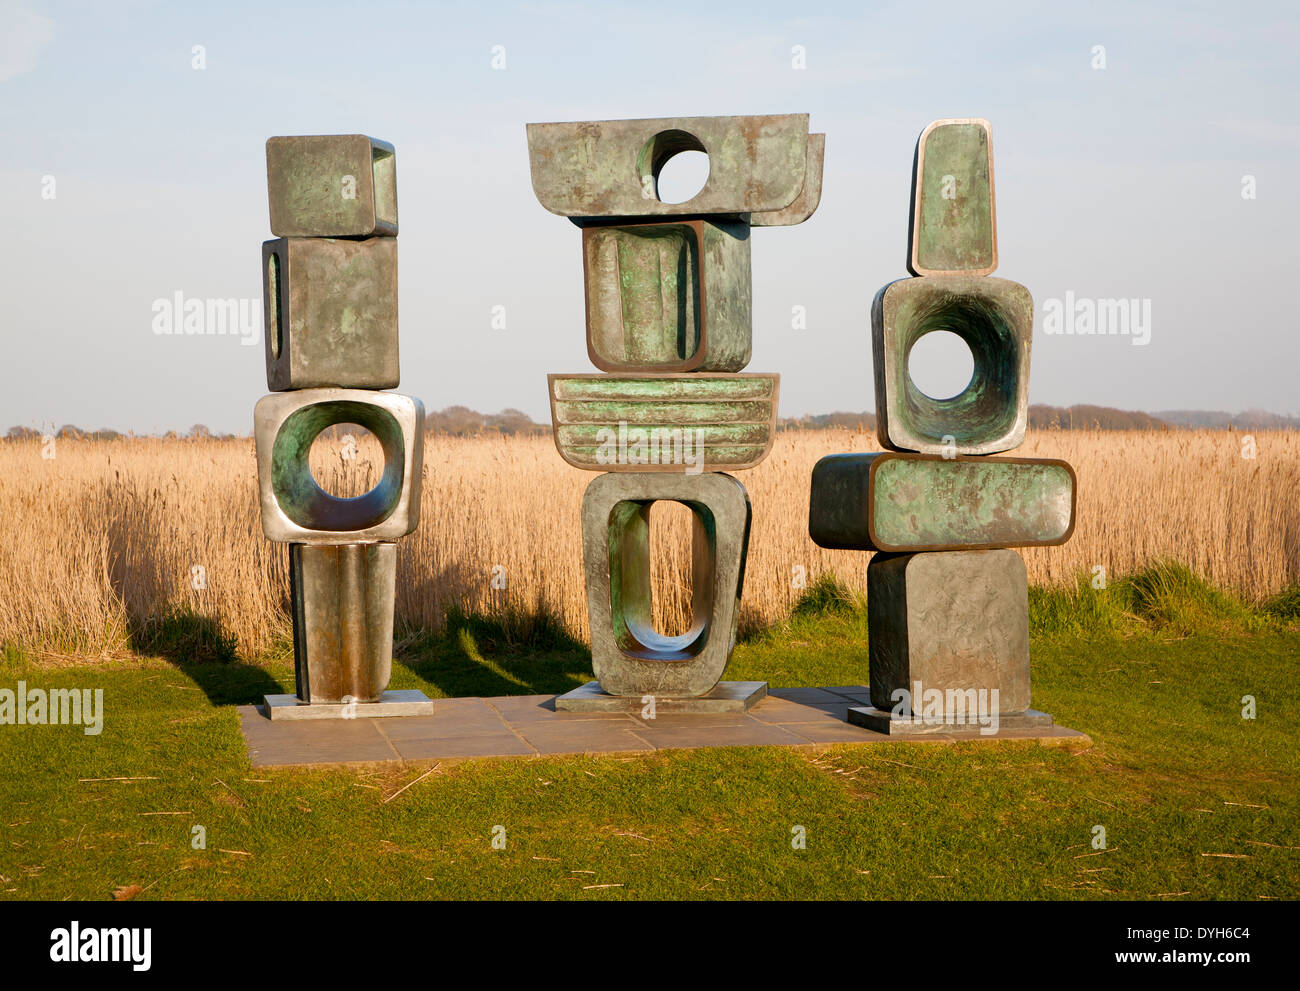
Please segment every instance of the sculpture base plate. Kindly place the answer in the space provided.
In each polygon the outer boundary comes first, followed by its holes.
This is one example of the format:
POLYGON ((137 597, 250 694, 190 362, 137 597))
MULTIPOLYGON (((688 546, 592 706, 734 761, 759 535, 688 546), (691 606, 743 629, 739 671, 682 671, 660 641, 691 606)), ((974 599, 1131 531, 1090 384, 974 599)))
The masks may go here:
MULTIPOLYGON (((995 735, 974 719, 961 723, 923 720, 920 716, 903 715, 881 710, 869 705, 852 707, 847 710, 846 720, 851 724, 893 736, 916 736, 930 734, 946 734, 995 735)), ((998 715, 997 732, 1004 730, 1039 730, 1053 726, 1053 716, 1037 710, 1029 709, 1022 712, 998 715)))
POLYGON ((430 716, 434 714, 434 703, 420 690, 387 690, 374 702, 340 703, 304 703, 294 694, 267 695, 261 708, 266 716, 273 721, 329 719, 353 719, 410 716, 430 716))
MULTIPOLYGON (((767 696, 767 682, 724 682, 715 686, 709 693, 696 697, 674 697, 654 696, 655 714, 695 714, 744 713, 767 696)), ((615 696, 604 692, 596 680, 555 698, 555 709, 560 712, 610 712, 639 714, 647 704, 641 695, 629 696, 615 696)))

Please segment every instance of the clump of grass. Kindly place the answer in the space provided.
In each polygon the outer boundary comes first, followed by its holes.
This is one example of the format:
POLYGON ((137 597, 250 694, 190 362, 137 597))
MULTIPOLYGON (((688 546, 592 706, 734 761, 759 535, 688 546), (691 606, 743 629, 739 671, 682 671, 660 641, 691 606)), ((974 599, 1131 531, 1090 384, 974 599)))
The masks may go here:
POLYGON ((791 618, 805 618, 852 612, 865 606, 852 591, 831 572, 826 572, 817 578, 812 585, 805 589, 791 610, 791 618))
POLYGON ((1261 611, 1280 620, 1293 621, 1300 620, 1300 582, 1285 589, 1266 599, 1261 605, 1261 611))
POLYGON ((133 650, 142 654, 162 656, 182 664, 233 663, 237 660, 237 637, 223 630, 218 622, 212 618, 184 610, 178 610, 172 614, 145 622, 133 637, 133 650))

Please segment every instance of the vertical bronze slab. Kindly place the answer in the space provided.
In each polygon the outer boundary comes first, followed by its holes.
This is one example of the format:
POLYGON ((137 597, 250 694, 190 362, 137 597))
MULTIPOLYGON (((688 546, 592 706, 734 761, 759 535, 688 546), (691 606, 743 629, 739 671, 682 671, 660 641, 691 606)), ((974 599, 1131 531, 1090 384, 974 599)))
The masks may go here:
POLYGON ((298 697, 304 702, 376 701, 390 681, 395 587, 396 544, 386 543, 323 545, 291 544, 290 559, 293 600, 295 657, 298 697))
POLYGON ((949 119, 932 122, 920 135, 916 151, 910 239, 909 268, 915 275, 988 275, 998 267, 991 128, 987 119, 949 119))

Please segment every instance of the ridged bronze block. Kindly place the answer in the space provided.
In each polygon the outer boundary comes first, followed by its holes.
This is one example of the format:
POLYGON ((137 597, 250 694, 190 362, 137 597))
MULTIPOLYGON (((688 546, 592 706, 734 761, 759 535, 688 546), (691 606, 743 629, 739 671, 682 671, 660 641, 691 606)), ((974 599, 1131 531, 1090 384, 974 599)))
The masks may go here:
POLYGON ((730 374, 691 373, 663 375, 548 375, 556 448, 567 463, 587 470, 621 472, 688 472, 739 470, 759 464, 770 451, 775 438, 779 376, 752 373, 730 374))

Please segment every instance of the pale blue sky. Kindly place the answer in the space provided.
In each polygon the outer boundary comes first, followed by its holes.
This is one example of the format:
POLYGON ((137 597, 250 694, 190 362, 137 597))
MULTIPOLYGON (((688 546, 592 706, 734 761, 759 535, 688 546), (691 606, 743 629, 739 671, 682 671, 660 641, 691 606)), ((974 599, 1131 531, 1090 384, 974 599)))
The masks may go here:
POLYGON ((910 170, 916 134, 935 117, 986 116, 994 125, 1001 276, 1026 284, 1039 304, 1064 296, 1150 299, 1152 340, 1034 335, 1031 402, 1300 412, 1298 321, 1291 303, 1300 225, 1300 20, 1291 4, 777 4, 322 4, 0 3, 0 187, 3 360, 0 429, 16 424, 162 431, 202 422, 216 430, 248 432, 255 400, 266 392, 262 351, 231 337, 161 337, 151 331, 155 298, 260 297, 260 242, 269 237, 263 142, 273 134, 366 132, 394 143, 399 159, 402 390, 434 409, 457 403, 492 412, 511 405, 547 419, 545 373, 593 371, 585 355, 579 231, 537 204, 530 188, 524 126, 527 121, 806 112, 828 141, 820 211, 802 227, 757 230, 753 239, 754 347, 750 370, 782 373, 782 415, 872 409, 869 305, 877 288, 904 274, 910 170), (790 329, 791 306, 807 307, 808 329, 790 329), (490 329, 492 306, 506 306, 507 330, 490 329), (805 46, 807 69, 791 69, 792 46, 805 46), (1241 198, 1244 174, 1256 176, 1257 199, 1241 198), (1105 45, 1106 69, 1092 69, 1092 46, 1105 45), (206 69, 191 68, 193 45, 206 47, 206 69), (492 70, 494 45, 505 46, 506 69, 492 70), (45 175, 55 177, 55 199, 41 198, 45 175))

